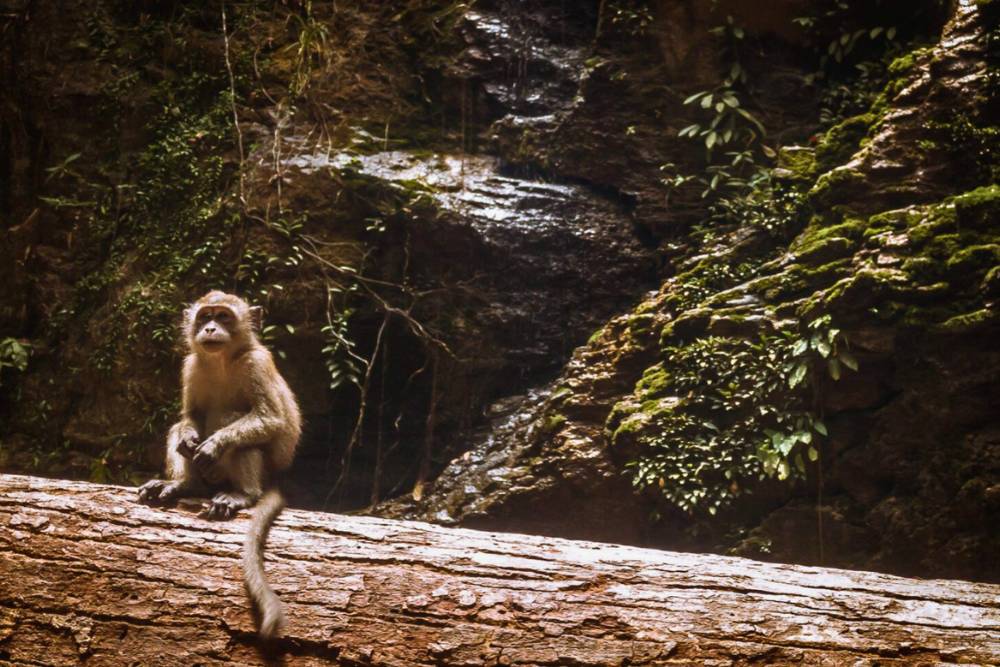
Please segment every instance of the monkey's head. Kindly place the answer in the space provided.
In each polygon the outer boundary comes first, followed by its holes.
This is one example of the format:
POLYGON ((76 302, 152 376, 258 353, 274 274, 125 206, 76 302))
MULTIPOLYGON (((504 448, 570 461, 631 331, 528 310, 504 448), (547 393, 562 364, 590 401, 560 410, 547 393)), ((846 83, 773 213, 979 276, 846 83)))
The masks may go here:
POLYGON ((232 353, 256 343, 255 328, 259 327, 261 315, 261 307, 250 307, 245 301, 237 296, 214 290, 203 296, 185 311, 185 329, 190 349, 199 353, 211 354, 232 353))

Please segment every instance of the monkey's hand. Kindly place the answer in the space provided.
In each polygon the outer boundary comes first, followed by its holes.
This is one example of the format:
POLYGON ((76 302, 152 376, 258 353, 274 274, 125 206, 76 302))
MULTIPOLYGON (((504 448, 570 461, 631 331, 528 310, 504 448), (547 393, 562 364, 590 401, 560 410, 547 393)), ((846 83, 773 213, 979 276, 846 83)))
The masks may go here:
POLYGON ((140 486, 138 490, 138 497, 139 501, 145 504, 165 504, 173 501, 180 495, 181 487, 181 482, 153 479, 140 486))
POLYGON ((184 435, 181 438, 177 443, 176 449, 179 454, 185 458, 190 460, 193 458, 200 443, 200 439, 196 432, 192 430, 191 432, 184 435))
POLYGON ((209 468, 218 462, 223 452, 223 448, 218 438, 213 436, 207 439, 196 446, 191 460, 202 470, 209 468))

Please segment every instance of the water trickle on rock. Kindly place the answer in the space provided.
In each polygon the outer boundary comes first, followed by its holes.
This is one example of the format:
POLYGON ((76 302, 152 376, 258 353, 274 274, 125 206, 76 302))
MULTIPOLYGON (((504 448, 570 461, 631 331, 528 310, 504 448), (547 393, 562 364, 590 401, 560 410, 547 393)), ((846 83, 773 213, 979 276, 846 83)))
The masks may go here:
MULTIPOLYGON (((328 172, 357 175, 404 191, 425 193, 437 206, 441 223, 474 234, 478 275, 476 288, 488 297, 479 317, 501 342, 509 380, 500 384, 508 395, 485 409, 485 419, 465 437, 465 455, 455 459, 444 474, 469 497, 476 497, 520 474, 518 466, 505 463, 507 449, 529 429, 537 406, 551 390, 541 388, 568 359, 570 351, 610 316, 625 310, 653 283, 657 267, 652 249, 642 243, 625 201, 576 183, 555 182, 506 170, 500 159, 491 155, 385 150, 369 153, 326 151, 302 137, 286 137, 282 150, 285 175, 294 182, 297 173, 314 180, 328 172)), ((529 14, 518 8, 468 11, 459 27, 468 47, 447 74, 474 88, 476 112, 497 124, 552 124, 574 103, 588 45, 579 29, 562 28, 553 11, 529 14)), ((428 496, 422 515, 450 521, 443 497, 428 496)), ((429 246, 443 242, 439 232, 414 230, 429 246)))

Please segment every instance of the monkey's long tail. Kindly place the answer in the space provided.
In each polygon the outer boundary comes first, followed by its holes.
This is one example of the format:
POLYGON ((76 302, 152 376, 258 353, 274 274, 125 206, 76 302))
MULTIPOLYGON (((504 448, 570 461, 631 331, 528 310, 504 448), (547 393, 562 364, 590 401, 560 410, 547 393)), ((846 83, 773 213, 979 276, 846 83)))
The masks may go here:
POLYGON ((264 570, 262 552, 271 526, 284 507, 284 500, 279 490, 274 487, 265 492, 258 502, 244 542, 243 557, 243 570, 245 586, 252 601, 260 613, 260 625, 259 634, 262 639, 268 639, 277 635, 285 624, 285 619, 282 605, 278 597, 267 581, 264 570))

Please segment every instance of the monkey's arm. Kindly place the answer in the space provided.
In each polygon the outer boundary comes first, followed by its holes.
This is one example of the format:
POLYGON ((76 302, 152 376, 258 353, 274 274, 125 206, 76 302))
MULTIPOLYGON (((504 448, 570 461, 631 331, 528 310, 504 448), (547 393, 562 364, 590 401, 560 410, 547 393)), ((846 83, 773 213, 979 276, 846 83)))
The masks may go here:
POLYGON ((168 463, 168 473, 171 469, 171 454, 176 453, 185 458, 192 458, 200 440, 200 428, 191 388, 194 384, 192 380, 195 363, 194 355, 189 355, 185 360, 182 372, 182 403, 180 419, 171 429, 168 435, 167 451, 168 463))

